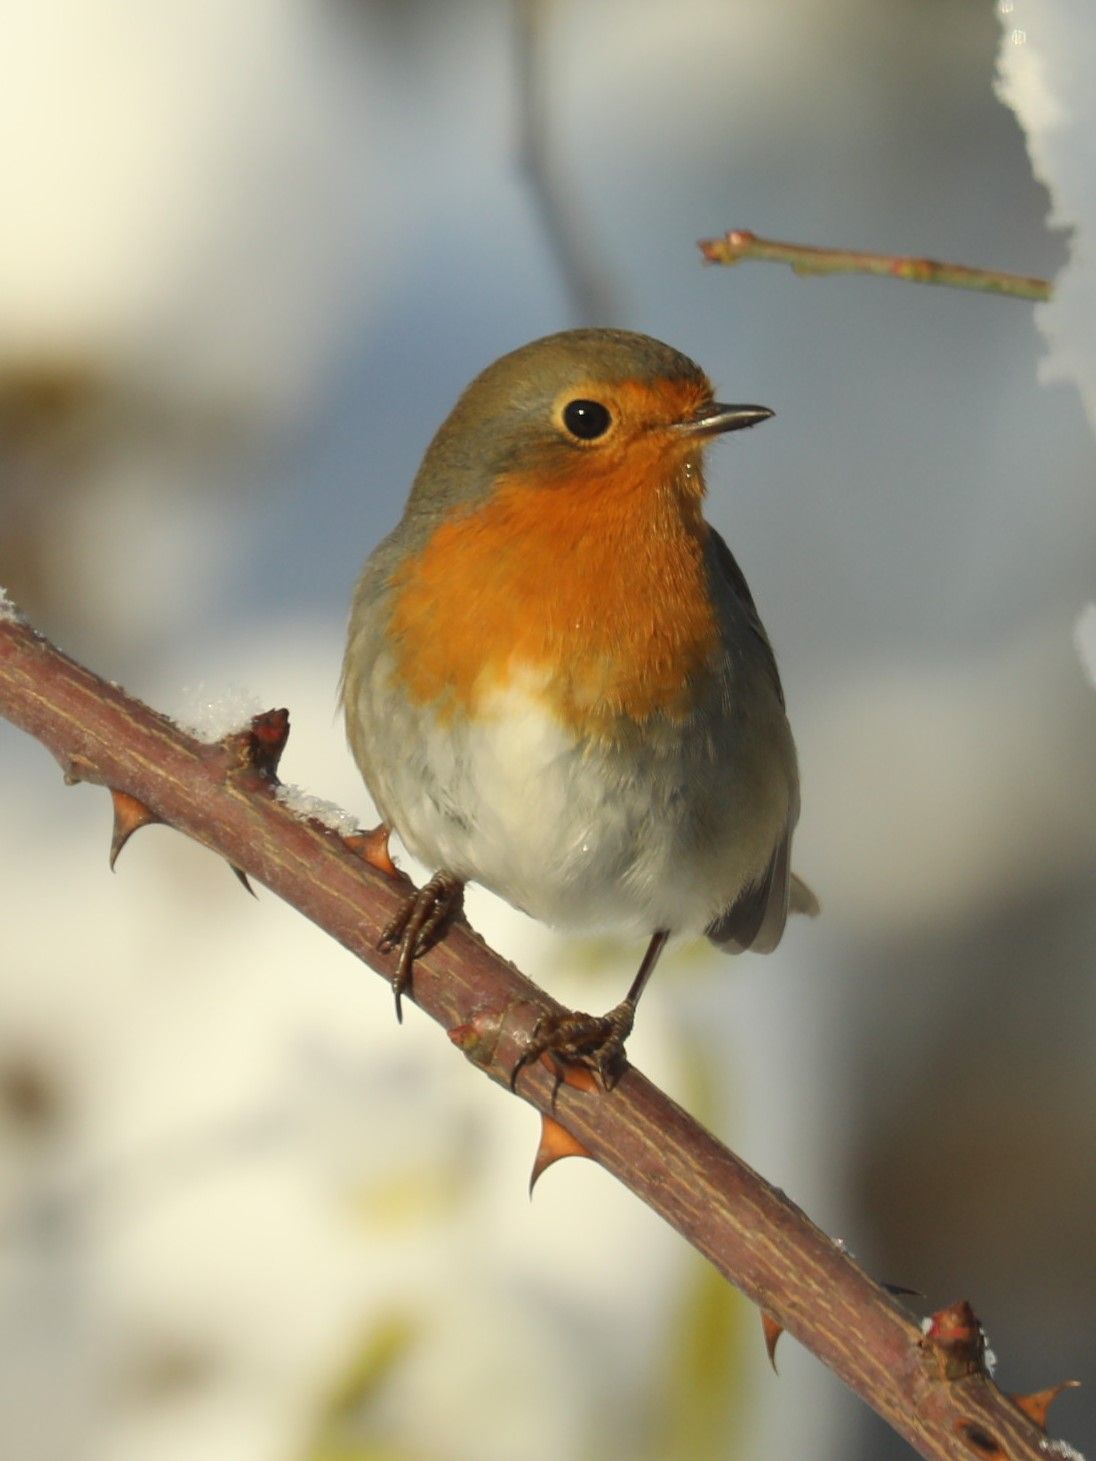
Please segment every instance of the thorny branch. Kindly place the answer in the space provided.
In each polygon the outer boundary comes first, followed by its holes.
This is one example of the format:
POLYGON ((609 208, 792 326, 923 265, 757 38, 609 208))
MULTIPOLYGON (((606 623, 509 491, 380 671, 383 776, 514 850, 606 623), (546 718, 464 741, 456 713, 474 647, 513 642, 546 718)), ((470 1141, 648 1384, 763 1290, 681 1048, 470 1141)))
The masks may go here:
POLYGON ((719 238, 699 241, 698 246, 706 262, 729 266, 750 260, 788 264, 798 275, 859 273, 919 283, 992 293, 1042 302, 1050 300, 1051 288, 1048 282, 1040 278, 916 257, 899 256, 866 251, 795 244, 762 238, 747 230, 731 230, 719 238))
MULTIPOLYGON (((631 1067, 609 1094, 558 1083, 537 1064, 521 1072, 518 1095, 555 1119, 538 1161, 542 1166, 557 1156, 584 1151, 674 1226, 769 1317, 769 1338, 783 1326, 802 1341, 925 1457, 1040 1461, 1053 1452, 1033 1403, 1049 1392, 1017 1402, 1000 1391, 985 1371, 977 1322, 965 1304, 937 1313, 924 1332, 905 1310, 781 1192, 770 1185, 631 1067)), ((391 976, 393 956, 378 953, 376 943, 410 886, 372 868, 336 832, 301 818, 276 799, 276 766, 289 726, 285 711, 256 717, 251 728, 212 745, 195 741, 164 717, 67 658, 12 612, 0 597, 0 713, 51 749, 69 781, 102 784, 116 795, 115 854, 128 829, 158 819, 194 838, 282 897, 382 975, 391 976)), ((414 1002, 443 1026, 468 1058, 503 1089, 537 1021, 554 1003, 461 922, 415 967, 414 1002)))

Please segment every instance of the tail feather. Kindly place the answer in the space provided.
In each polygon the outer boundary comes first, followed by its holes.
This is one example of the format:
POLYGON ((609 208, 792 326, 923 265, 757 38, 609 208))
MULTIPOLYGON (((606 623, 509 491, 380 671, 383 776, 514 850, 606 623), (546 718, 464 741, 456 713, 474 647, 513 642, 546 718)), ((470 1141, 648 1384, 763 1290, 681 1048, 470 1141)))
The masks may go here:
POLYGON ((706 930, 708 938, 729 954, 748 950, 760 953, 772 952, 780 942, 789 912, 814 917, 820 912, 820 903, 813 892, 789 867, 790 833, 781 840, 763 877, 745 890, 706 930))
POLYGON ((817 897, 812 890, 798 875, 793 872, 790 877, 790 890, 789 911, 811 917, 817 917, 821 910, 821 905, 817 897))

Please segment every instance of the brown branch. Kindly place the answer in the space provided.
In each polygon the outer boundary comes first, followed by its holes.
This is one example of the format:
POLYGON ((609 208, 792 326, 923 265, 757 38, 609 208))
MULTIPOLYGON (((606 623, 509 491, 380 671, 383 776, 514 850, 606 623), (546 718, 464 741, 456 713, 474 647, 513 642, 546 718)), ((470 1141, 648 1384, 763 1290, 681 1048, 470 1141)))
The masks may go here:
POLYGON ((1049 300, 1052 286, 1040 278, 943 262, 921 257, 906 257, 863 251, 794 244, 761 238, 747 230, 730 230, 721 238, 698 241, 698 246, 706 262, 730 266, 749 260, 788 264, 799 275, 861 273, 919 283, 992 293, 1042 302, 1049 300))
MULTIPOLYGON (((633 1068, 608 1095, 560 1085, 538 1064, 519 1076, 519 1094, 543 1112, 551 1112, 591 1156, 665 1218, 751 1299, 822 1359, 925 1457, 1041 1461, 1040 1428, 988 1379, 975 1344, 971 1362, 956 1364, 952 1323, 923 1335, 915 1322, 783 1193, 769 1185, 633 1068)), ((251 728, 212 745, 196 741, 165 718, 70 660, 5 609, 0 597, 0 711, 55 754, 69 781, 89 781, 124 793, 121 816, 140 824, 152 817, 183 831, 277 893, 378 972, 389 977, 393 959, 376 952, 378 936, 398 907, 409 885, 384 876, 364 863, 334 831, 298 817, 275 798, 275 767, 288 727, 284 711, 257 717, 251 728)), ((540 1014, 559 1008, 461 923, 415 967, 413 998, 490 1078, 503 1087, 540 1014)))

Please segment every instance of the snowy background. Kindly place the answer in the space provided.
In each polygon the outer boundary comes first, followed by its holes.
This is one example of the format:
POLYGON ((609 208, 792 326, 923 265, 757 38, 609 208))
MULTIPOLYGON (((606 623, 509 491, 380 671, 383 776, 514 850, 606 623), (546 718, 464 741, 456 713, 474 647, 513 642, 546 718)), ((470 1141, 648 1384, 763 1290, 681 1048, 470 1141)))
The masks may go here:
MULTIPOLYGON (((613 323, 654 333, 695 357, 729 397, 765 402, 776 421, 712 451, 710 515, 742 560, 779 654, 804 774, 797 861, 826 910, 766 960, 678 949, 645 1000, 631 1055, 884 1279, 922 1289, 930 1309, 968 1296, 990 1331, 1006 1390, 1091 1376, 1096 1188, 1096 702, 1077 648, 1095 662, 1096 214, 1091 0, 699 0, 532 4, 359 0, 155 0, 124 6, 10 0, 0 13, 0 583, 62 647, 161 708, 185 712, 238 686, 293 715, 282 775, 369 818, 333 709, 346 608, 360 561, 396 518, 427 440, 468 379, 503 350, 571 323, 613 323), (735 226, 786 239, 917 253, 1059 278, 1051 306, 854 279, 803 281, 774 266, 702 269, 694 241, 735 226)), ((164 827, 143 831, 108 874, 109 800, 94 788, 65 789, 47 753, 0 722, 0 1433, 19 1461, 439 1461, 457 1458, 893 1457, 909 1454, 816 1362, 786 1338, 770 1374, 755 1315, 647 1212, 586 1163, 564 1163, 525 1200, 536 1118, 476 1077, 414 1010, 399 1029, 383 984, 268 894, 247 900, 224 865, 164 827)), ((624 989, 639 951, 554 936, 482 895, 469 903, 473 922, 563 1000, 607 1008, 624 989)), ((1051 1429, 1096 1450, 1096 1384, 1059 1402, 1051 1429)))

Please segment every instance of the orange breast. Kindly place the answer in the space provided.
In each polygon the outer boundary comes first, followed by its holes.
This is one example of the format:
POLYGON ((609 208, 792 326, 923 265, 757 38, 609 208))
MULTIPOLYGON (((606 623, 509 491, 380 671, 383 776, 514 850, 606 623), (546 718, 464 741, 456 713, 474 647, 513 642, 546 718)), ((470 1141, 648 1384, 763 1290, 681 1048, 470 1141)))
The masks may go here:
POLYGON ((706 586, 699 463, 667 462, 664 449, 632 443, 625 457, 592 469, 586 458, 574 473, 540 486, 520 477, 503 478, 487 501, 444 522, 421 554, 398 574, 392 624, 398 671, 410 695, 420 703, 436 702, 441 716, 473 710, 519 675, 578 733, 608 733, 619 715, 641 722, 656 711, 680 719, 690 708, 693 683, 717 643, 717 624, 706 586))

